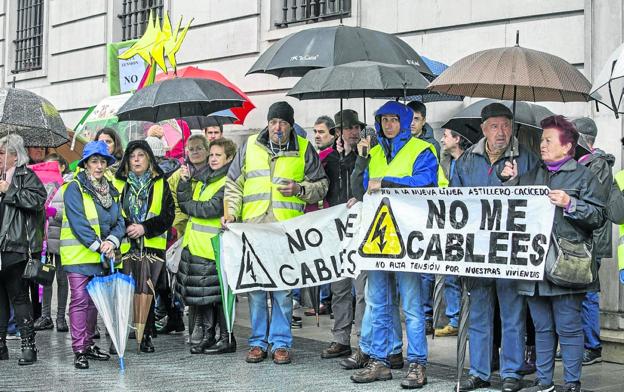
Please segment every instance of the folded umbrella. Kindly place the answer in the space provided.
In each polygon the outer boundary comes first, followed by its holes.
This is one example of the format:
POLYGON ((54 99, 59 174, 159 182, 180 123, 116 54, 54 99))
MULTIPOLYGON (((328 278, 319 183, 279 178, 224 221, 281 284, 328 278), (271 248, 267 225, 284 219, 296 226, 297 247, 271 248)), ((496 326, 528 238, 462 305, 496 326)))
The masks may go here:
POLYGON ((118 272, 114 273, 114 260, 110 260, 111 275, 93 278, 86 286, 87 291, 91 297, 104 323, 119 357, 120 369, 123 373, 125 370, 124 355, 128 337, 130 313, 132 306, 135 283, 134 279, 130 276, 118 272))

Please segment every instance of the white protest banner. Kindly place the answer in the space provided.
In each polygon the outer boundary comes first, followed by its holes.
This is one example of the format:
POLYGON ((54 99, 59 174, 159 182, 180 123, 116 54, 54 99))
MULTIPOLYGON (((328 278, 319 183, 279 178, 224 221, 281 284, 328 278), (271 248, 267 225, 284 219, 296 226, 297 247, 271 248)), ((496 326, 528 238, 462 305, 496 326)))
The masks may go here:
POLYGON ((499 278, 534 280, 543 280, 545 258, 549 245, 555 207, 549 202, 547 186, 526 187, 427 188, 407 189, 382 189, 379 193, 365 196, 362 211, 362 224, 357 237, 358 251, 354 259, 359 270, 373 270, 403 271, 499 278))
POLYGON ((360 224, 361 203, 348 210, 344 204, 304 215, 287 221, 264 224, 230 224, 222 237, 221 263, 225 268, 228 284, 235 294, 255 290, 272 291, 314 286, 335 281, 354 276, 356 268, 353 259, 357 251, 357 244, 352 242, 360 224))

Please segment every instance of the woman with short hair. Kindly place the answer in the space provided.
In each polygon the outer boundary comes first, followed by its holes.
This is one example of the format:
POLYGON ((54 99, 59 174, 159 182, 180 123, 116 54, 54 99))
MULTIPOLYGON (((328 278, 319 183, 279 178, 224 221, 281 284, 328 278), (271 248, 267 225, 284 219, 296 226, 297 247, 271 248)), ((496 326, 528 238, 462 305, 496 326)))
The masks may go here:
POLYGON ((42 250, 43 226, 43 207, 47 196, 45 188, 34 172, 27 167, 28 159, 22 137, 11 134, 0 139, 0 290, 8 295, 0 295, 0 360, 8 360, 9 356, 6 344, 6 339, 10 308, 12 303, 21 339, 21 357, 18 362, 19 365, 29 365, 37 361, 37 351, 35 343, 35 332, 33 324, 32 305, 29 296, 29 281, 22 278, 25 267, 30 257, 38 257, 42 250))

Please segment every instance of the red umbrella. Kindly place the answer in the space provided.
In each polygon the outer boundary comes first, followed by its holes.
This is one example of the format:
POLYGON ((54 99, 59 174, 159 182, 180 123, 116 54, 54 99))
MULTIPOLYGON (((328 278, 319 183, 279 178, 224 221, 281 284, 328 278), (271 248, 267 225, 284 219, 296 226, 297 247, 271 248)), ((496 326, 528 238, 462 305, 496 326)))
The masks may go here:
MULTIPOLYGON (((255 108, 255 106, 243 91, 223 76, 220 72, 211 70, 205 70, 192 66, 177 69, 177 77, 188 78, 194 78, 209 79, 220 83, 230 88, 242 96, 245 100, 242 107, 239 107, 230 109, 238 119, 234 124, 243 124, 248 113, 255 108)), ((156 81, 171 79, 175 76, 173 72, 168 72, 166 73, 161 73, 156 76, 156 81)))

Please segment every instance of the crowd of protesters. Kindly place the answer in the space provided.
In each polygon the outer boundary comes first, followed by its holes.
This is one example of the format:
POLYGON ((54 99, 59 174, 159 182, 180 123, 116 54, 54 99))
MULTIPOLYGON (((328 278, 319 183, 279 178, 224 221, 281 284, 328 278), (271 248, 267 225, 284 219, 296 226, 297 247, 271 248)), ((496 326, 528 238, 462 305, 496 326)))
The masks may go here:
MULTIPOLYGON (((102 258, 113 264, 138 251, 151 257, 150 270, 136 285, 150 284, 158 299, 151 307, 139 350, 154 353, 154 335, 184 332, 183 311, 188 306, 190 354, 222 354, 236 351, 236 339, 228 336, 215 257, 210 239, 232 222, 264 223, 288 220, 308 212, 345 203, 350 208, 366 195, 384 188, 545 185, 550 188, 549 201, 556 207, 553 226, 554 240, 546 255, 546 264, 557 259, 561 240, 587 244, 597 270, 602 259, 612 257, 611 223, 624 224, 624 175, 612 175, 614 157, 595 147, 597 127, 589 117, 571 121, 559 114, 543 119, 540 150, 521 144, 511 130, 512 113, 504 104, 494 103, 482 108, 480 139, 444 128, 439 144, 427 120, 425 104, 389 101, 376 110, 373 128, 362 122, 355 111, 347 109, 330 116, 321 115, 313 125, 313 143, 296 131, 294 109, 286 102, 275 102, 268 110, 266 127, 237 146, 223 135, 223 126, 210 126, 200 133, 191 132, 184 121, 178 120, 184 136, 178 146, 165 146, 159 126, 150 127, 144 140, 130 141, 125 148, 115 130, 104 128, 85 146, 82 158, 74 171, 60 155, 38 148, 25 148, 21 137, 12 134, 0 140, 0 360, 8 359, 9 318, 14 319, 21 344, 20 366, 37 362, 35 331, 55 328, 59 332, 71 332, 75 368, 88 369, 90 360, 108 360, 116 351, 112 344, 107 353, 94 343, 99 336, 96 308, 85 287, 93 277, 107 274, 102 258), (53 286, 45 286, 40 307, 38 286, 22 278, 27 259, 40 255, 44 236, 49 257, 56 266, 57 309, 53 320, 51 305, 53 286), (28 165, 43 161, 57 161, 64 184, 51 196, 28 165), (172 273, 165 268, 166 248, 183 237, 178 272, 172 273)), ((525 391, 554 391, 554 361, 563 361, 565 391, 580 391, 582 366, 601 361, 598 280, 585 287, 570 288, 551 280, 534 281, 448 276, 402 272, 367 271, 354 279, 345 279, 322 287, 320 313, 334 316, 331 344, 319 353, 322 359, 340 358, 340 366, 354 371, 350 379, 357 384, 392 379, 392 369, 408 368, 400 387, 411 389, 427 384, 427 335, 457 336, 462 290, 469 290, 469 375, 458 385, 461 392, 490 386, 492 372, 499 369, 503 392, 521 391, 523 375, 537 372, 536 384, 525 391), (433 325, 432 294, 435 279, 443 279, 447 325, 433 325), (404 316, 407 346, 403 349, 401 309, 404 316), (351 345, 352 334, 359 338, 357 348, 351 345)), ((292 325, 301 326, 301 317, 292 314, 301 302, 301 290, 269 292, 254 291, 247 294, 251 327, 246 362, 258 363, 270 356, 276 364, 292 363, 292 325)), ((138 276, 131 262, 119 267, 124 274, 138 276)))

